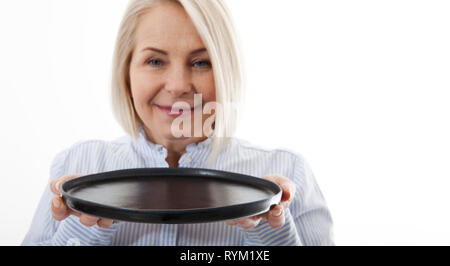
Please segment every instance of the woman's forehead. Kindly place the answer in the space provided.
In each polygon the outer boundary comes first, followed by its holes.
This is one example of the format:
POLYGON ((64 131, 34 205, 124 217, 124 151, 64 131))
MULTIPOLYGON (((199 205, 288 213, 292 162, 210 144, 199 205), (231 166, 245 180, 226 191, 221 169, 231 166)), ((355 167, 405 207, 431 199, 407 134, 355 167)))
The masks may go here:
POLYGON ((183 46, 187 49, 194 49, 202 46, 203 43, 194 25, 182 8, 176 6, 171 8, 166 8, 163 6, 157 6, 142 15, 139 20, 136 33, 136 40, 138 49, 143 49, 149 46, 164 46, 167 50, 171 47, 178 47, 179 49, 183 46), (182 9, 174 12, 173 8, 182 9))

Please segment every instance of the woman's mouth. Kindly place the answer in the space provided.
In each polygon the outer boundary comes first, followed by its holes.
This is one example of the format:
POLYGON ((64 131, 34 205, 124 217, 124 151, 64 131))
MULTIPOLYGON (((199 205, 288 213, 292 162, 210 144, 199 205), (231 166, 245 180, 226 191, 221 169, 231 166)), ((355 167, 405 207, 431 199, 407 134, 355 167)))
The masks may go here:
MULTIPOLYGON (((158 105, 156 105, 160 111, 161 111, 167 115, 173 117, 177 117, 187 113, 188 109, 176 108, 175 109, 179 110, 177 114, 174 110, 174 113, 172 113, 172 106, 158 105)), ((190 110, 190 112, 194 112, 194 108, 193 106, 190 110)))

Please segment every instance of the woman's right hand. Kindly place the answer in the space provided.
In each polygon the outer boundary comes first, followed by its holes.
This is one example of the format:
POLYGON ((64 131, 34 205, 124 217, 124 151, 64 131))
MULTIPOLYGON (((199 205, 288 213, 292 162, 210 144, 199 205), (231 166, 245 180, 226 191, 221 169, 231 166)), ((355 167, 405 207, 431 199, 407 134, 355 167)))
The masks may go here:
POLYGON ((80 177, 84 175, 78 174, 74 174, 72 175, 66 175, 60 178, 53 179, 50 184, 51 190, 56 196, 53 197, 51 201, 51 210, 53 218, 58 221, 61 221, 65 219, 70 215, 74 215, 79 217, 80 223, 86 226, 92 226, 96 224, 102 228, 109 228, 113 224, 113 220, 94 217, 71 210, 65 203, 63 199, 60 195, 60 189, 62 184, 67 181, 72 179, 80 177))

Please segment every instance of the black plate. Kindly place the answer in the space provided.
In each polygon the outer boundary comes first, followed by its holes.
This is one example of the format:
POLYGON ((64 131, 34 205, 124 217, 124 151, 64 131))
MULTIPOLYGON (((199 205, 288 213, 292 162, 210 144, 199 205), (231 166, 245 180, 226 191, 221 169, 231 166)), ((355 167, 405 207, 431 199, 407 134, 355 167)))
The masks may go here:
POLYGON ((282 193, 278 185, 270 181, 256 177, 223 171, 197 168, 138 168, 114 171, 88 175, 65 182, 61 188, 61 194, 70 208, 84 214, 121 221, 174 224, 212 222, 257 215, 265 212, 280 202, 282 193))

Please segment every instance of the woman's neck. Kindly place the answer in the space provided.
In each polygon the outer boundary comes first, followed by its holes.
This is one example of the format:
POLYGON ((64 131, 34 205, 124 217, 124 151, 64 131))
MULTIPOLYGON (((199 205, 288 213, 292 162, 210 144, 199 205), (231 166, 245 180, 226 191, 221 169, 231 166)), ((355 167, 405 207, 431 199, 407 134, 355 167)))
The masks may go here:
POLYGON ((199 138, 191 138, 184 140, 170 141, 163 138, 158 138, 157 136, 153 136, 150 131, 145 128, 144 129, 147 139, 156 144, 162 145, 166 148, 167 152, 167 156, 166 160, 170 168, 178 168, 178 162, 181 157, 186 151, 186 146, 191 143, 203 141, 208 137, 204 136, 199 138))
POLYGON ((178 168, 178 162, 181 157, 181 155, 174 153, 168 152, 167 159, 166 157, 166 162, 167 162, 170 168, 178 168))

